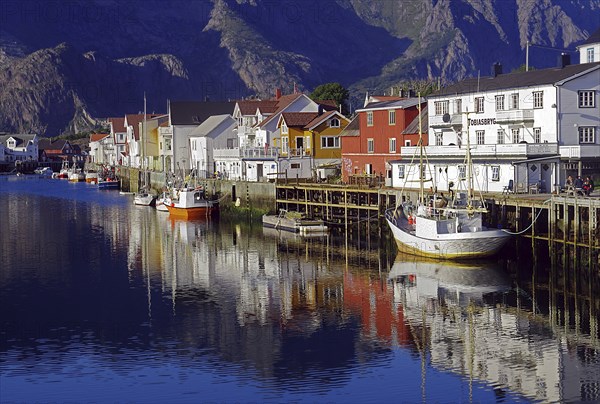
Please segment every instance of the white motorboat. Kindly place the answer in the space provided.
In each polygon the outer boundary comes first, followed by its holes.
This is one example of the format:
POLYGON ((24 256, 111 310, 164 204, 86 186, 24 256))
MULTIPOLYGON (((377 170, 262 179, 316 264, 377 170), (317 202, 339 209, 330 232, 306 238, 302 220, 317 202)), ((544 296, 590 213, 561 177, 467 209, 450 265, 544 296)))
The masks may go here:
POLYGON ((289 212, 283 209, 282 209, 278 215, 263 215, 262 220, 263 226, 302 234, 326 233, 328 229, 324 222, 321 220, 312 219, 304 217, 303 215, 297 212, 289 212))

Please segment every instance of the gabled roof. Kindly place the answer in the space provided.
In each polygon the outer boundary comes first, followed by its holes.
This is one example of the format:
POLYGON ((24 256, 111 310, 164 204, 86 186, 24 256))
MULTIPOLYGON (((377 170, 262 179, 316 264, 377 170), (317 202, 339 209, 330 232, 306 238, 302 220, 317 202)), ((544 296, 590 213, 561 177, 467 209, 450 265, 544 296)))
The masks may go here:
POLYGON ((108 118, 108 121, 111 125, 113 133, 127 132, 124 123, 126 118, 122 117, 110 117, 112 118, 108 118))
POLYGON ((277 108, 278 100, 243 100, 236 103, 242 115, 255 115, 258 109, 263 113, 270 113, 274 112, 277 108))
POLYGON ((338 106, 336 101, 334 100, 314 100, 315 102, 323 108, 323 110, 328 111, 337 110, 338 106))
POLYGON ((336 110, 331 110, 316 117, 304 127, 310 131, 328 119, 332 118, 332 117, 336 116, 341 120, 350 121, 346 117, 336 110))
POLYGON ((48 153, 62 153, 66 145, 71 146, 69 142, 64 139, 60 139, 52 140, 48 138, 44 138, 39 140, 38 144, 38 148, 44 150, 48 153))
POLYGON ((90 135, 90 142, 97 142, 111 135, 109 134, 99 133, 95 133, 90 135))
MULTIPOLYGON (((400 99, 384 101, 371 102, 361 109, 359 109, 355 112, 360 112, 377 110, 396 109, 404 109, 414 107, 419 104, 419 98, 402 98, 400 99)), ((425 103, 427 99, 421 98, 421 103, 425 103)))
MULTIPOLYGON (((419 134, 419 115, 417 115, 402 132, 402 134, 419 134)), ((420 114, 421 118, 421 133, 424 134, 428 133, 428 109, 426 104, 421 110, 420 114)))
MULTIPOLYGON (((128 126, 132 126, 134 134, 134 138, 137 142, 140 138, 140 124, 144 119, 144 114, 127 114, 125 119, 128 126)), ((161 114, 146 114, 146 120, 147 120, 161 116, 161 114)))
POLYGON ((171 125, 192 125, 196 126, 202 124, 208 117, 215 115, 221 115, 225 114, 232 115, 235 107, 236 102, 188 101, 170 101, 171 125))
POLYGON ((298 99, 302 97, 306 97, 303 93, 299 93, 297 94, 292 94, 281 96, 277 101, 277 108, 274 113, 265 119, 261 122, 257 124, 258 127, 262 127, 268 123, 276 117, 282 112, 291 104, 298 99))
POLYGON ((29 142, 29 141, 33 141, 36 136, 35 134, 3 134, 0 138, 0 143, 5 144, 6 142, 9 138, 13 138, 16 142, 16 146, 19 147, 23 147, 23 144, 29 142))
POLYGON ((318 117, 318 112, 293 112, 287 113, 282 113, 279 121, 278 122, 278 126, 283 119, 288 127, 304 127, 313 120, 318 117))
POLYGON ((557 67, 553 68, 503 74, 493 77, 469 78, 449 86, 429 96, 431 98, 451 95, 452 96, 456 95, 507 89, 511 89, 544 85, 551 85, 600 66, 600 62, 582 64, 570 65, 561 68, 557 67))
POLYGON ((593 44, 600 43, 600 28, 595 31, 595 32, 591 34, 589 38, 577 47, 577 48, 587 45, 593 44))
POLYGON ((192 131, 189 136, 192 137, 215 137, 222 133, 229 128, 234 126, 236 124, 236 120, 230 115, 224 114, 226 115, 215 115, 210 117, 192 131))
POLYGON ((356 115, 345 128, 341 131, 339 136, 348 137, 353 136, 351 137, 356 137, 360 136, 359 117, 359 115, 356 115))

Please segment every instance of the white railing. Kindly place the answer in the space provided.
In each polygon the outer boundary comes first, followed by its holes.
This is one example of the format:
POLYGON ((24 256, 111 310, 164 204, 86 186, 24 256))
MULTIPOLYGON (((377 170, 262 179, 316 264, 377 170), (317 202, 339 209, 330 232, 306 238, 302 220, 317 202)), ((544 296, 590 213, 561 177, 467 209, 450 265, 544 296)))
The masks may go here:
POLYGON ((441 127, 462 126, 462 114, 450 114, 449 117, 448 122, 445 122, 442 115, 434 115, 429 117, 429 127, 441 127))
MULTIPOLYGON (((478 157, 514 156, 520 158, 535 156, 557 155, 559 151, 558 143, 552 143, 530 144, 524 143, 514 144, 479 145, 471 145, 471 155, 478 157)), ((424 150, 428 157, 451 157, 464 156, 466 151, 466 144, 462 147, 446 145, 444 146, 426 146, 424 150)), ((405 158, 412 157, 413 155, 418 156, 418 150, 416 146, 410 147, 401 147, 401 156, 405 158)))
POLYGON ((279 148, 273 147, 242 147, 240 148, 214 149, 213 152, 213 159, 220 159, 251 158, 271 158, 276 159, 279 155, 279 148))
POLYGON ((600 145, 595 145, 586 145, 564 146, 560 146, 560 153, 561 157, 566 158, 579 158, 596 157, 600 156, 600 145))
POLYGON ((518 110, 513 110, 497 111, 496 116, 496 123, 515 123, 519 122, 532 121, 534 118, 534 113, 533 109, 516 109, 518 110))

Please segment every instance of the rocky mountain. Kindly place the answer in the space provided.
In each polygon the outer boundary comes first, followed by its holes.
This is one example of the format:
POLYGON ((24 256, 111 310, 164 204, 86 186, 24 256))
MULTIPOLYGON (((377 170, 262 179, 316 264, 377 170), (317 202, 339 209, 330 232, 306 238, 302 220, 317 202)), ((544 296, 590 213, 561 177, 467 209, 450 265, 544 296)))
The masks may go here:
POLYGON ((530 48, 530 64, 538 68, 554 65, 560 50, 571 50, 599 27, 600 0, 327 0, 323 1, 219 0, 70 0, 4 0, 0 5, 0 131, 32 131, 50 135, 87 129, 97 118, 141 111, 145 92, 149 111, 165 112, 167 99, 236 99, 253 95, 269 98, 277 87, 288 93, 295 85, 308 92, 321 83, 337 81, 351 89, 356 105, 367 91, 381 93, 400 81, 419 78, 440 78, 444 83, 479 74, 488 75, 493 62, 502 62, 505 72, 524 64, 526 41, 546 47, 530 48))

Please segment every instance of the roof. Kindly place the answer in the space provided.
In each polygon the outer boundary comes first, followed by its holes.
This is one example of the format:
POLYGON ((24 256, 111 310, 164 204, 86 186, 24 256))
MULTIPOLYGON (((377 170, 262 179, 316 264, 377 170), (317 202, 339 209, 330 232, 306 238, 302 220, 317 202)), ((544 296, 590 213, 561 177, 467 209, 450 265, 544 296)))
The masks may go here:
POLYGON ((90 142, 96 142, 101 140, 111 135, 109 134, 99 133, 95 133, 90 135, 90 142))
POLYGON ((199 125, 190 133, 189 137, 215 137, 222 133, 230 127, 232 127, 236 124, 236 120, 230 115, 215 115, 208 118, 203 123, 199 125))
POLYGON ((254 115, 259 108, 262 113, 270 113, 274 112, 277 108, 278 100, 244 100, 242 101, 238 101, 237 104, 239 108, 242 115, 254 115))
POLYGON ((281 114, 282 119, 285 120, 287 127, 304 127, 320 115, 316 112, 293 112, 287 113, 285 112, 281 114))
MULTIPOLYGON (((419 134, 419 115, 417 115, 402 132, 402 134, 419 134)), ((421 110, 420 114, 421 118, 421 128, 420 132, 423 134, 428 132, 428 109, 426 105, 421 110)))
POLYGON ((134 137, 136 141, 140 139, 139 133, 140 127, 140 123, 144 120, 144 116, 146 116, 146 120, 162 116, 161 114, 126 114, 126 121, 128 125, 133 127, 134 137))
POLYGON ((344 129, 340 132, 340 136, 352 136, 356 137, 360 136, 359 117, 359 115, 356 115, 344 129))
POLYGON ((348 118, 347 118, 336 110, 333 110, 329 111, 319 115, 306 125, 305 128, 311 130, 326 120, 334 116, 336 116, 347 121, 348 121, 348 118))
POLYGON ((338 106, 336 101, 334 100, 314 100, 316 103, 323 107, 324 110, 327 111, 337 110, 338 106))
POLYGON ((11 138, 15 139, 18 147, 22 147, 22 144, 33 140, 36 136, 35 134, 4 134, 0 136, 0 143, 5 144, 8 139, 11 138))
POLYGON ((469 78, 449 86, 429 96, 431 98, 442 96, 453 95, 517 88, 554 84, 570 77, 598 67, 600 66, 600 62, 570 65, 563 68, 557 67, 553 68, 503 74, 493 77, 469 78))
POLYGON ((108 122, 111 124, 113 132, 115 133, 120 132, 126 132, 126 129, 124 123, 126 118, 122 117, 110 117, 112 118, 108 118, 108 122))
POLYGON ((223 102, 201 101, 170 101, 171 125, 192 125, 196 126, 202 123, 211 116, 227 114, 232 115, 235 107, 236 102, 223 102))
POLYGON ((284 111, 288 106, 301 97, 306 96, 299 92, 298 94, 292 94, 281 96, 277 101, 277 108, 272 115, 271 115, 258 124, 259 128, 265 125, 276 117, 279 113, 284 111))
POLYGON ((54 140, 47 138, 43 138, 38 141, 38 149, 44 150, 48 153, 57 152, 61 152, 65 147, 65 145, 70 144, 67 140, 63 139, 58 139, 54 140))
POLYGON ((399 99, 385 101, 371 102, 364 107, 357 110, 357 112, 370 111, 376 110, 397 109, 404 109, 416 106, 419 104, 419 99, 421 103, 427 102, 425 98, 403 98, 399 99))
POLYGON ((583 46, 586 45, 600 43, 600 28, 595 31, 595 32, 591 34, 589 38, 580 45, 579 44, 578 48, 583 46))

